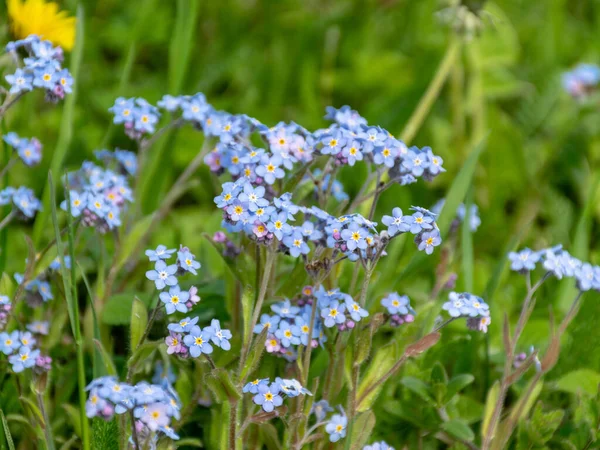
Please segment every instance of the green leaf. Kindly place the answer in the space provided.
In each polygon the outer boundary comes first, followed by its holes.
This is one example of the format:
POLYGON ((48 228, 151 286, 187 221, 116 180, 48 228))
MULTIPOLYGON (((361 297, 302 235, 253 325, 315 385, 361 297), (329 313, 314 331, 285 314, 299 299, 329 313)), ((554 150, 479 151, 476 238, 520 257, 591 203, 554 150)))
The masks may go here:
POLYGON ((500 391, 500 384, 497 380, 487 393, 486 401, 484 409, 483 419, 481 429, 481 436, 483 437, 488 434, 488 430, 495 406, 498 400, 500 391))
POLYGON ((365 446, 371 435, 376 421, 374 413, 369 410, 360 414, 355 418, 352 430, 351 443, 351 450, 360 450, 365 446))
MULTIPOLYGON (((75 106, 80 80, 79 75, 83 53, 85 31, 84 27, 85 21, 83 6, 79 5, 77 9, 76 26, 76 39, 75 46, 71 55, 71 65, 69 69, 74 81, 72 88, 72 93, 67 95, 64 102, 63 111, 56 147, 52 153, 52 159, 50 167, 50 172, 54 178, 58 179, 62 171, 62 167, 73 137, 73 126, 75 114, 75 106)), ((37 247, 41 243, 47 224, 49 217, 52 211, 51 204, 54 195, 56 191, 53 186, 48 186, 44 191, 42 198, 43 209, 38 212, 34 225, 33 235, 33 239, 37 247)))
POLYGON ((94 344, 101 357, 104 366, 104 370, 106 374, 112 376, 116 376, 117 372, 111 357, 108 353, 104 348, 100 340, 94 339, 94 344))
POLYGON ((39 424, 40 425, 41 425, 43 429, 46 425, 41 412, 36 404, 28 398, 23 396, 19 397, 22 402, 24 402, 33 414, 39 424))
POLYGON ((177 441, 176 442, 177 447, 193 447, 202 448, 203 444, 201 440, 197 438, 184 438, 177 441))
POLYGON ((247 357, 246 363, 242 369, 240 375, 240 380, 245 380, 257 368, 265 348, 264 344, 266 340, 268 333, 268 328, 264 328, 260 334, 256 337, 247 357))
POLYGON ((530 420, 526 422, 526 429, 529 436, 532 441, 539 445, 544 445, 550 440, 562 422, 564 415, 564 411, 560 410, 556 410, 548 412, 544 412, 540 403, 538 402, 534 409, 530 420))
POLYGON ((554 388, 558 390, 575 394, 583 393, 590 396, 595 396, 598 392, 598 388, 600 384, 600 373, 590 369, 579 369, 568 373, 561 377, 553 386, 554 388))
POLYGON ((431 383, 439 383, 444 384, 448 383, 448 377, 445 369, 443 365, 438 361, 434 365, 431 372, 431 383))
POLYGON ((445 402, 448 402, 459 392, 474 381, 475 377, 470 374, 462 374, 454 377, 448 382, 446 395, 445 402))
POLYGON ((417 378, 413 377, 403 377, 400 383, 412 392, 416 394, 422 399, 428 403, 433 405, 434 401, 431 391, 430 386, 421 380, 417 378))
POLYGON ((0 278, 0 295, 5 295, 9 297, 9 298, 13 298, 15 291, 15 285, 13 281, 10 276, 6 273, 2 273, 2 275, 0 278))
POLYGON ((228 400, 238 400, 242 398, 241 393, 235 385, 231 379, 229 372, 220 368, 216 368, 218 369, 213 370, 215 377, 220 381, 227 396, 228 400))
MULTIPOLYGON (((512 421, 513 423, 526 417, 537 399, 542 390, 543 386, 543 381, 538 381, 531 391, 531 395, 528 397, 522 396, 516 403, 510 412, 510 416, 508 420, 512 421), (520 411, 519 417, 516 417, 516 414, 520 411)), ((527 390, 529 390, 531 386, 530 386, 536 379, 532 379, 529 383, 527 390)))
MULTIPOLYGON (((380 378, 393 367, 395 363, 399 358, 398 350, 394 342, 378 350, 373 357, 363 378, 359 385, 357 393, 357 398, 361 398, 364 392, 380 378)), ((381 391, 383 383, 365 397, 358 406, 356 410, 361 412, 370 409, 373 403, 381 391)))
POLYGON ((244 290, 241 300, 242 306, 242 312, 244 325, 243 334, 243 342, 247 342, 252 332, 251 327, 252 316, 252 312, 254 301, 254 290, 249 284, 244 290))
MULTIPOLYGON (((261 440, 264 444, 267 450, 279 450, 284 447, 282 447, 279 440, 277 430, 272 424, 267 422, 259 425, 259 432, 261 440)), ((258 448, 263 448, 259 446, 258 448)))
POLYGON ((62 407, 66 413, 69 418, 77 436, 81 437, 81 421, 79 416, 79 412, 77 408, 70 404, 63 404, 62 407))
POLYGON ((454 437, 461 440, 468 441, 472 441, 475 436, 473 432, 468 425, 461 421, 456 419, 453 419, 448 421, 441 424, 441 428, 448 433, 454 437))
POLYGON ((6 418, 2 409, 0 409, 0 416, 2 423, 4 433, 8 446, 9 450, 15 450, 15 448, 11 433, 7 422, 6 418))
POLYGON ((144 297, 137 292, 124 292, 124 293, 113 295, 108 300, 102 311, 102 323, 109 325, 128 325, 131 321, 131 313, 133 306, 134 298, 140 298, 146 306, 149 306, 147 301, 148 297, 144 297))
POLYGON ((143 336, 148 322, 148 314, 146 306, 142 301, 135 297, 133 303, 131 313, 130 340, 131 349, 136 350, 143 336))
POLYGON ((94 420, 92 423, 92 437, 91 441, 93 450, 119 450, 119 429, 117 420, 112 420, 108 421, 102 420, 94 420))
POLYGON ((150 358, 150 357, 162 342, 160 341, 146 341, 137 348, 129 359, 127 363, 127 367, 135 367, 140 361, 145 360, 150 358))

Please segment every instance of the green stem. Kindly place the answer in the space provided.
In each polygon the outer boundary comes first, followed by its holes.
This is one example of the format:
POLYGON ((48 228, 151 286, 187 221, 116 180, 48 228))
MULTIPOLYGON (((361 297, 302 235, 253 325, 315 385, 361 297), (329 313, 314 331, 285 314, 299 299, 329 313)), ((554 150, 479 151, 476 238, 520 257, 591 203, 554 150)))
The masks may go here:
POLYGON ((36 394, 39 408, 43 418, 45 424, 44 428, 44 432, 46 439, 46 448, 49 450, 55 450, 54 439, 52 433, 52 429, 50 421, 45 407, 43 394, 39 392, 36 394))
POLYGON ((428 87, 426 92, 421 99, 417 107, 410 118, 401 135, 401 139, 408 145, 412 140, 421 126, 438 96, 459 54, 460 42, 458 39, 453 39, 448 47, 435 75, 428 87))
POLYGON ((267 248, 267 252, 265 265, 258 298, 254 308, 251 325, 249 329, 250 331, 247 342, 245 342, 242 350, 240 364, 240 368, 243 367, 245 361, 251 344, 253 330, 257 323, 264 300, 266 296, 267 288, 271 275, 272 270, 276 257, 276 251, 270 248, 267 248))
POLYGON ((12 210, 0 223, 0 230, 1 230, 7 226, 14 218, 16 215, 16 214, 15 210, 12 210))

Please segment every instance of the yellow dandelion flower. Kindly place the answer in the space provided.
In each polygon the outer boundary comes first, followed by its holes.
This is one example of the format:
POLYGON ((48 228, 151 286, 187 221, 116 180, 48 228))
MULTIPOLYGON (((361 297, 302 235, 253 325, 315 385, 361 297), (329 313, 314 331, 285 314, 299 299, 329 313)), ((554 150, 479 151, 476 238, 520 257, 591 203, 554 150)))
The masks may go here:
POLYGON ((70 17, 66 11, 60 11, 57 3, 42 0, 7 0, 7 6, 8 12, 11 22, 11 30, 16 38, 22 39, 32 34, 36 34, 42 38, 50 41, 55 45, 61 46, 64 50, 68 51, 73 48, 75 39, 75 25, 76 20, 74 17, 70 17))

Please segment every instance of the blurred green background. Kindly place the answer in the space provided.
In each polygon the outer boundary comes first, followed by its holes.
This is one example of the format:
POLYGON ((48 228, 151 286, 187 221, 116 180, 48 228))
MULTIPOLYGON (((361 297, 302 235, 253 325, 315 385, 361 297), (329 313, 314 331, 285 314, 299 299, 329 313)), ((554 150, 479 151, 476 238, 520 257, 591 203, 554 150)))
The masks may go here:
MULTIPOLYGON (((324 107, 350 105, 370 121, 399 136, 457 34, 441 20, 449 5, 438 0, 212 0, 60 1, 74 15, 82 7, 84 39, 65 168, 73 171, 99 147, 134 149, 120 128, 112 127, 109 109, 117 96, 140 96, 155 104, 163 94, 192 94, 201 90, 215 107, 234 113, 245 113, 269 124, 292 120, 310 129, 325 127, 324 107), (179 18, 183 10, 194 13, 179 18)), ((487 135, 486 146, 479 160, 472 188, 473 201, 479 206, 482 224, 473 237, 474 256, 473 291, 480 295, 491 292, 488 283, 495 271, 503 270, 499 286, 490 300, 494 319, 489 340, 491 359, 502 359, 499 326, 503 314, 517 312, 523 295, 523 280, 500 265, 509 249, 525 245, 535 249, 561 243, 576 256, 598 263, 597 236, 600 205, 595 201, 600 155, 600 109, 597 102, 583 104, 570 98, 562 89, 560 74, 580 62, 598 63, 600 55, 600 2, 592 0, 508 0, 492 2, 467 2, 481 21, 481 30, 465 42, 437 101, 411 144, 430 147, 444 159, 447 172, 432 182, 392 188, 380 198, 375 220, 395 206, 432 205, 443 196, 474 144, 487 135)), ((39 95, 29 95, 7 117, 7 128, 25 136, 37 136, 44 145, 44 163, 32 170, 19 167, 10 173, 11 184, 26 184, 41 194, 60 133, 64 106, 47 105, 39 95)), ((183 197, 155 235, 154 242, 167 240, 199 247, 201 231, 215 232, 220 218, 214 207, 215 183, 205 166, 198 173, 198 184, 183 197)), ((557 377, 577 367, 600 370, 600 332, 596 324, 600 314, 597 293, 589 293, 565 343, 559 364, 550 375, 557 377)), ((156 208, 165 192, 202 145, 202 136, 187 126, 163 144, 150 177, 152 186, 142 208, 147 214, 156 208)), ((410 294, 417 308, 431 290, 439 252, 410 277, 402 277, 402 264, 411 258, 412 251, 386 266, 385 283, 373 286, 374 298, 391 289, 410 294)), ((570 289, 553 281, 539 296, 537 309, 523 337, 524 347, 547 345, 549 306, 561 316, 570 301, 570 289)), ((470 351, 481 355, 485 347, 482 339, 472 343, 465 333, 454 336, 462 345, 446 347, 443 355, 433 351, 431 358, 441 358, 449 365, 464 363, 470 351)), ((7 272, 22 271, 25 245, 18 233, 32 229, 27 225, 9 231, 7 272)), ((342 170, 341 179, 348 194, 356 194, 367 173, 363 167, 342 170)), ((4 4, 0 8, 0 42, 11 40, 4 4)), ((452 268, 459 273, 458 289, 465 288, 459 257, 452 268)), ((0 59, 2 73, 13 69, 7 57, 0 59)), ((479 386, 482 394, 489 379, 479 386)), ((53 236, 49 228, 40 235, 53 236)), ((478 375, 477 366, 467 369, 478 375)))

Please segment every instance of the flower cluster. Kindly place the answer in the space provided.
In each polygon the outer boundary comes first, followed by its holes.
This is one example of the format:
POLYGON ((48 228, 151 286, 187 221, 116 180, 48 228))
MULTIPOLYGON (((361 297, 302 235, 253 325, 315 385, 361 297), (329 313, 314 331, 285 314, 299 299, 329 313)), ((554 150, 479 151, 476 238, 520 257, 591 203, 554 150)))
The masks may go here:
POLYGON ((487 328, 491 322, 489 307, 485 301, 479 297, 469 293, 462 293, 450 292, 448 301, 443 304, 442 308, 447 311, 452 318, 467 317, 467 325, 469 329, 487 332, 487 328))
POLYGON ((9 94, 14 95, 19 95, 37 88, 44 89, 46 93, 46 100, 54 102, 63 99, 66 93, 72 93, 73 80, 68 70, 61 67, 63 59, 63 50, 59 47, 54 47, 50 41, 42 40, 37 35, 31 35, 24 39, 8 43, 6 47, 7 51, 17 56, 17 51, 23 47, 29 56, 23 59, 24 66, 16 69, 15 73, 4 77, 10 86, 9 94))
POLYGON ((167 353, 187 357, 188 355, 192 357, 198 357, 203 354, 208 355, 212 353, 214 345, 226 351, 231 349, 230 339, 232 338, 232 333, 226 329, 222 329, 218 319, 212 319, 210 326, 202 328, 196 324, 200 318, 196 317, 191 318, 187 317, 178 322, 169 324, 168 327, 170 334, 165 340, 167 347, 167 353))
POLYGON ((153 134, 157 123, 160 117, 160 113, 157 107, 153 106, 143 98, 127 98, 120 97, 115 100, 115 104, 108 110, 114 114, 113 122, 116 124, 123 124, 126 134, 132 139, 139 139, 146 134, 153 134))
POLYGON ((2 139, 14 150, 26 166, 34 166, 40 163, 42 156, 42 145, 38 139, 34 137, 30 139, 26 138, 21 138, 14 132, 8 132, 2 139))
POLYGON ((368 316, 368 312, 353 300, 351 296, 336 289, 328 291, 321 286, 314 294, 311 286, 303 288, 303 296, 297 301, 298 306, 292 304, 288 299, 271 305, 272 315, 262 314, 260 321, 254 328, 254 333, 259 334, 267 327, 268 333, 265 343, 267 352, 279 355, 291 361, 296 359, 297 355, 293 347, 302 345, 315 347, 326 342, 325 328, 337 327, 339 331, 352 330, 360 320, 368 316), (310 333, 311 311, 314 300, 319 312, 315 318, 311 335, 310 333))
POLYGON ((283 404, 284 396, 288 398, 298 397, 300 395, 307 395, 312 396, 312 393, 305 388, 295 379, 282 379, 278 377, 272 382, 268 379, 257 379, 248 383, 243 387, 242 392, 247 393, 254 394, 253 402, 258 405, 266 412, 270 412, 283 404))
POLYGON ((588 262, 584 262, 572 256, 560 246, 534 251, 528 248, 526 248, 518 252, 510 252, 508 256, 511 263, 511 270, 522 273, 526 273, 535 270, 537 263, 541 263, 546 272, 561 280, 563 277, 575 279, 579 290, 584 291, 592 290, 600 291, 600 266, 592 265, 588 262))
MULTIPOLYGON (((121 225, 121 215, 125 208, 127 202, 133 202, 132 191, 127 176, 122 173, 131 173, 126 170, 128 160, 130 166, 135 166, 135 156, 127 151, 125 155, 115 152, 113 157, 118 163, 119 171, 115 171, 101 167, 89 161, 84 162, 79 170, 75 172, 71 172, 67 175, 68 179, 70 210, 73 218, 81 218, 82 223, 87 226, 96 227, 99 232, 103 233, 121 225)), ((111 152, 103 151, 96 155, 106 161, 111 152)), ((69 207, 66 199, 60 205, 63 210, 68 211, 69 207)))
POLYGON ((193 287, 188 291, 181 290, 178 284, 177 277, 189 273, 197 275, 197 269, 201 266, 187 247, 180 246, 180 250, 170 249, 163 245, 159 245, 155 250, 146 250, 145 254, 149 259, 149 261, 155 263, 154 269, 146 272, 146 277, 155 283, 156 289, 162 291, 159 295, 160 300, 165 304, 167 314, 171 314, 177 311, 185 313, 201 299, 197 295, 197 289, 193 287), (176 260, 175 264, 167 265, 167 261, 173 257, 176 253, 176 260), (169 291, 163 291, 166 287, 169 291))
MULTIPOLYGON (((7 356, 13 372, 18 373, 22 372, 26 369, 32 368, 37 372, 49 371, 52 360, 49 356, 41 355, 40 350, 35 348, 37 340, 30 331, 23 331, 15 330, 11 332, 4 332, 0 333, 0 352, 7 356)), ((4 296, 0 296, 1 301, 4 296)))
POLYGON ((42 207, 40 200, 37 198, 32 190, 23 186, 15 188, 9 186, 0 191, 0 206, 9 205, 13 205, 13 212, 19 217, 24 220, 33 218, 37 211, 41 211, 42 207))
POLYGON ((582 99, 591 94, 596 88, 600 82, 600 67, 593 64, 580 64, 574 68, 574 69, 563 74, 562 79, 562 83, 564 88, 568 94, 575 98, 582 99))
POLYGON ((386 308, 389 314, 390 324, 392 327, 396 327, 404 323, 413 323, 416 313, 411 306, 409 297, 405 295, 401 296, 397 293, 393 292, 384 297, 381 301, 381 305, 386 308))
MULTIPOLYGON (((479 209, 477 205, 471 204, 469 212, 469 227, 472 232, 476 232, 481 224, 481 219, 479 215, 479 209)), ((467 214, 467 209, 465 204, 461 203, 458 208, 456 213, 456 217, 452 225, 454 227, 456 227, 464 221, 467 214)), ((445 199, 440 199, 430 210, 437 215, 440 213, 445 203, 445 199)))
POLYGON ((397 207, 392 210, 392 216, 384 215, 381 221, 388 227, 387 231, 389 236, 392 237, 408 232, 415 235, 414 241, 417 246, 419 251, 424 251, 428 255, 432 254, 435 247, 441 245, 441 238, 439 230, 435 221, 436 214, 424 208, 418 207, 412 207, 411 210, 416 211, 411 215, 403 215, 402 210, 397 207))
POLYGON ((170 426, 172 419, 179 420, 181 403, 177 394, 170 384, 166 382, 159 385, 141 382, 133 386, 123 382, 119 382, 116 377, 106 376, 93 380, 85 389, 90 392, 86 405, 86 413, 89 418, 99 417, 105 420, 111 420, 115 414, 119 415, 132 411, 136 421, 135 425, 138 433, 143 437, 156 436, 155 432, 159 432, 173 439, 178 439, 178 437, 170 426))
MULTIPOLYGON (((243 232, 251 239, 258 243, 269 245, 276 238, 279 242, 279 250, 294 257, 310 253, 309 242, 315 247, 326 247, 334 249, 347 257, 352 261, 372 259, 381 254, 385 245, 377 231, 375 223, 358 214, 351 214, 335 217, 314 206, 310 208, 296 205, 291 201, 291 194, 286 193, 279 197, 271 197, 264 186, 256 186, 243 178, 235 182, 227 182, 223 184, 223 191, 214 200, 215 204, 223 210, 223 227, 232 232, 243 232), (296 214, 303 214, 303 220, 296 220, 296 214)), ((419 250, 431 254, 434 248, 442 242, 435 220, 435 214, 423 208, 413 206, 414 214, 403 216, 400 208, 394 208, 393 216, 383 216, 383 222, 388 228, 388 236, 392 237, 408 231, 415 235, 415 242, 419 250)))

